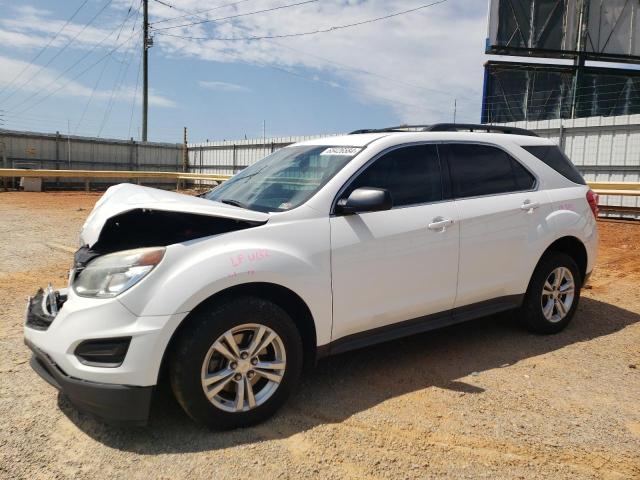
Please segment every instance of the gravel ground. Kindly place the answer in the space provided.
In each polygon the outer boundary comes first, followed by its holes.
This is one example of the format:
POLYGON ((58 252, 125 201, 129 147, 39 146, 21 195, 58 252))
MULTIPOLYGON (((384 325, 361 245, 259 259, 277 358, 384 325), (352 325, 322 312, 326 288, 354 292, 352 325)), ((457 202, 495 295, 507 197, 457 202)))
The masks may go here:
POLYGON ((602 239, 599 262, 573 323, 563 333, 553 336, 536 336, 519 329, 506 314, 345 354, 324 361, 307 375, 294 397, 276 417, 258 427, 225 433, 210 432, 193 424, 181 411, 168 392, 161 389, 154 404, 150 424, 147 428, 123 429, 106 426, 77 411, 66 400, 29 369, 27 348, 22 344, 22 317, 26 296, 48 281, 63 284, 80 226, 98 196, 91 194, 0 192, 0 462, 0 478, 266 478, 492 478, 640 478, 640 224, 603 222, 599 225, 602 239))

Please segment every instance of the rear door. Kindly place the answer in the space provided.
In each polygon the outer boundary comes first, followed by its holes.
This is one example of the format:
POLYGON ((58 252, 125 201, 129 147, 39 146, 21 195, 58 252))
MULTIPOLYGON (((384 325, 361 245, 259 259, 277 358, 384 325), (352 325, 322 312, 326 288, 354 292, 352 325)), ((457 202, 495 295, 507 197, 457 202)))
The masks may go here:
POLYGON ((501 303, 518 303, 521 299, 517 296, 525 292, 533 268, 538 260, 541 241, 549 230, 546 221, 549 208, 546 192, 537 190, 537 179, 527 168, 510 154, 497 146, 471 143, 451 143, 442 145, 441 154, 446 160, 451 181, 452 192, 460 215, 460 258, 457 294, 455 306, 460 307, 490 300, 494 301, 498 310, 505 307, 501 303))
POLYGON ((393 197, 394 205, 391 210, 350 215, 336 215, 331 217, 332 281, 334 317, 332 338, 335 339, 434 313, 451 309, 455 298, 458 255, 458 226, 456 209, 453 200, 444 200, 440 161, 435 144, 403 146, 384 154, 369 165, 348 184, 338 198, 345 198, 358 187, 374 187, 387 189, 393 197))

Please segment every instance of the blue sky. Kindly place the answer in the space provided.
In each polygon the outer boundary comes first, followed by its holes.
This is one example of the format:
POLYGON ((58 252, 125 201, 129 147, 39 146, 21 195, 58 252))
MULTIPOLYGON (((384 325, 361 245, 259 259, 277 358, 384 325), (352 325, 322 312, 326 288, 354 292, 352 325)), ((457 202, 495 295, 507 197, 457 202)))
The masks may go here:
MULTIPOLYGON (((189 26, 178 25, 259 11, 303 0, 165 0, 150 0, 150 18, 155 45, 150 51, 150 87, 149 140, 181 142, 183 125, 188 127, 191 141, 261 137, 264 120, 267 137, 341 132, 365 127, 452 120, 454 98, 459 121, 479 121, 486 29, 486 0, 453 0, 392 19, 318 35, 254 41, 189 40, 164 34, 204 38, 276 35, 308 31, 370 19, 429 3, 422 0, 320 0, 289 8, 189 26), (194 17, 173 18, 233 3, 194 17)), ((0 0, 0 106, 4 128, 118 138, 139 137, 141 85, 139 73, 140 47, 140 0, 89 0, 42 54, 30 64, 85 0, 0 0)))

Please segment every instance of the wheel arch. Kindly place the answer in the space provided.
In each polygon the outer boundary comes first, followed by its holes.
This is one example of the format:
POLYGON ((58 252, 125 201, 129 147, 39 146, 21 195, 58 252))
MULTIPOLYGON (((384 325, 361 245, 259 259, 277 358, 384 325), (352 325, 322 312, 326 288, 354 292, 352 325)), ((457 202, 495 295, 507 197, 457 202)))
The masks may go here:
POLYGON ((540 258, 541 259, 550 252, 559 252, 564 253, 572 257, 578 266, 581 277, 581 281, 584 282, 587 273, 588 255, 586 247, 582 241, 576 237, 572 236, 565 236, 555 240, 553 243, 551 243, 543 253, 540 258))
POLYGON ((174 331, 164 351, 158 375, 158 382, 165 377, 169 361, 169 352, 171 352, 180 336, 188 327, 198 312, 226 299, 239 296, 252 296, 273 302, 288 313, 296 325, 301 336, 303 344, 304 368, 312 367, 316 363, 317 347, 317 338, 315 322, 311 311, 304 300, 296 293, 284 286, 265 282, 255 282, 236 285, 220 291, 205 299, 192 310, 183 320, 174 331))

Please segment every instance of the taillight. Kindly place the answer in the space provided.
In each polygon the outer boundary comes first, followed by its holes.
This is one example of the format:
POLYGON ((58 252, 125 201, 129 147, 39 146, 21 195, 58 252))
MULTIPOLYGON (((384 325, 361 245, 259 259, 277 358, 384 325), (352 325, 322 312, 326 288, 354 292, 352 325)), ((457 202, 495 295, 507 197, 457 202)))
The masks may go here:
POLYGON ((586 194, 586 198, 588 202, 594 216, 596 219, 598 216, 598 195, 590 189, 586 194))

